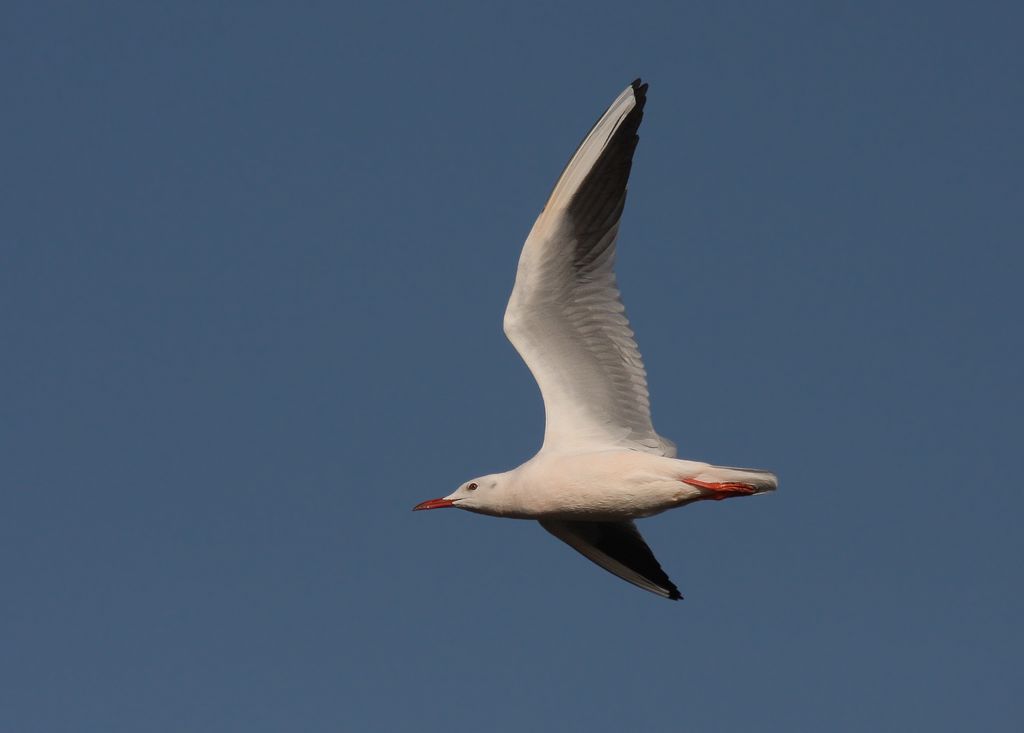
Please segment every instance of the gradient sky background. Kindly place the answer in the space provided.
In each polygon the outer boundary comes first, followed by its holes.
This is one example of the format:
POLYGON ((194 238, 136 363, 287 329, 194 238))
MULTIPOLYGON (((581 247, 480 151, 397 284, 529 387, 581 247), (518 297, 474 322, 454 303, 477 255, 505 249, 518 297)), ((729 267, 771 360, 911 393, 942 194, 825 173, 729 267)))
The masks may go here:
POLYGON ((1021 484, 1024 56, 1018 3, 701 3, 362 3, 5 3, 0 11, 0 184, 0 571, 3 577, 0 731, 221 731, 824 730, 1019 731, 1023 725, 1021 484), (645 521, 641 529, 687 600, 671 604, 608 576, 534 525, 455 512, 411 513, 409 508, 479 474, 512 468, 539 447, 544 417, 536 386, 500 330, 522 241, 566 159, 605 106, 637 75, 652 85, 620 240, 619 281, 649 369, 656 426, 690 458, 777 470, 782 486, 776 496, 695 506, 645 521))

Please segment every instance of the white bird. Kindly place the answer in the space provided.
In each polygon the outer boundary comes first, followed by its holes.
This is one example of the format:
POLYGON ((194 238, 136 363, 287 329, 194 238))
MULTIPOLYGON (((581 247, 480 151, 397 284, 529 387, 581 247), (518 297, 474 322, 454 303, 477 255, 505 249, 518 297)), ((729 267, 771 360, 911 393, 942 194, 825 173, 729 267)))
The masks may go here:
POLYGON ((523 246, 513 290, 504 317, 504 331, 535 377, 544 399, 546 422, 543 446, 533 458, 513 470, 472 479, 446 497, 421 502, 413 510, 453 507, 492 516, 538 520, 545 529, 606 570, 643 589, 676 601, 682 597, 639 533, 633 520, 698 501, 752 495, 777 489, 777 477, 768 471, 725 467, 675 458, 675 445, 655 432, 651 421, 645 369, 622 304, 613 268, 616 240, 648 87, 638 79, 622 92, 592 128, 566 166, 523 246))

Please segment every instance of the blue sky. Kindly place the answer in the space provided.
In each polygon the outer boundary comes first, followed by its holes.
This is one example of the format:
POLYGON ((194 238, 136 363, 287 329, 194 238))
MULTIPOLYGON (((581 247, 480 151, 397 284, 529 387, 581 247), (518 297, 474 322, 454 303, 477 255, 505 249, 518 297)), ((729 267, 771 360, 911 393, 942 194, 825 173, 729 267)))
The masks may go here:
POLYGON ((361 4, 11 2, 0 9, 0 140, 0 569, 3 579, 0 729, 15 731, 436 731, 1019 730, 1024 492, 1018 484, 1022 412, 1021 245, 1024 227, 1020 8, 1013 4, 761 3, 361 4), (566 159, 603 108, 637 75, 651 84, 619 246, 619 282, 648 367, 655 424, 688 458, 775 469, 782 487, 771 497, 694 506, 645 521, 641 529, 687 600, 670 604, 601 572, 531 523, 409 508, 479 474, 512 468, 540 446, 544 412, 534 383, 500 330, 521 243, 566 159))

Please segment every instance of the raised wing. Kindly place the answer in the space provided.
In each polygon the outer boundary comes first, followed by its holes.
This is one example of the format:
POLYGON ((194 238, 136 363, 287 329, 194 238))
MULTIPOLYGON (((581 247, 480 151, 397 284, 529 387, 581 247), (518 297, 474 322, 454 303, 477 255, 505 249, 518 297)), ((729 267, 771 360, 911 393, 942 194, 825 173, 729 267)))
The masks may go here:
POLYGON ((669 599, 678 600, 683 597, 663 570, 632 521, 604 522, 539 520, 541 526, 598 565, 621 578, 641 588, 669 599))
POLYGON ((622 92, 588 134, 567 165, 524 245, 504 322, 505 332, 537 380, 545 403, 546 426, 543 450, 569 451, 608 448, 630 448, 673 457, 676 446, 656 433, 651 422, 645 369, 622 304, 614 272, 615 242, 626 197, 626 187, 648 88, 638 80, 622 92))

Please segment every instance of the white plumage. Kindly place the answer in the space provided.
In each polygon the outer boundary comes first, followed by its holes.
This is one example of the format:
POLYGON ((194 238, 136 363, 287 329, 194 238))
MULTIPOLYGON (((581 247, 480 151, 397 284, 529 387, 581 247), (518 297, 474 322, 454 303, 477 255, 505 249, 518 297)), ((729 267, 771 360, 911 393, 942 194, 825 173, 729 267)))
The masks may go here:
POLYGON ((675 459, 675 445, 653 430, 645 369, 623 307, 614 272, 616 240, 648 85, 636 81, 623 91, 589 132, 567 165, 525 242, 504 320, 505 332, 528 366, 542 391, 546 417, 544 443, 538 455, 514 470, 474 479, 447 497, 420 503, 415 509, 454 507, 497 516, 537 519, 544 528, 605 569, 642 588, 671 599, 681 598, 631 521, 697 500, 756 494, 776 489, 777 479, 768 471, 731 468, 675 459))
MULTIPOLYGON (((632 112, 641 112, 633 86, 624 90, 588 134, 559 179, 527 239, 520 258, 515 285, 505 313, 504 326, 506 334, 532 372, 542 392, 546 414, 544 450, 630 448, 674 457, 675 445, 655 433, 651 421, 645 369, 622 304, 613 269, 620 214, 625 200, 625 181, 631 156, 618 163, 626 168, 622 188, 615 186, 590 208, 599 210, 582 227, 571 214, 575 195, 608 142, 632 112)), ((619 147, 635 147, 635 140, 626 140, 619 147)))

